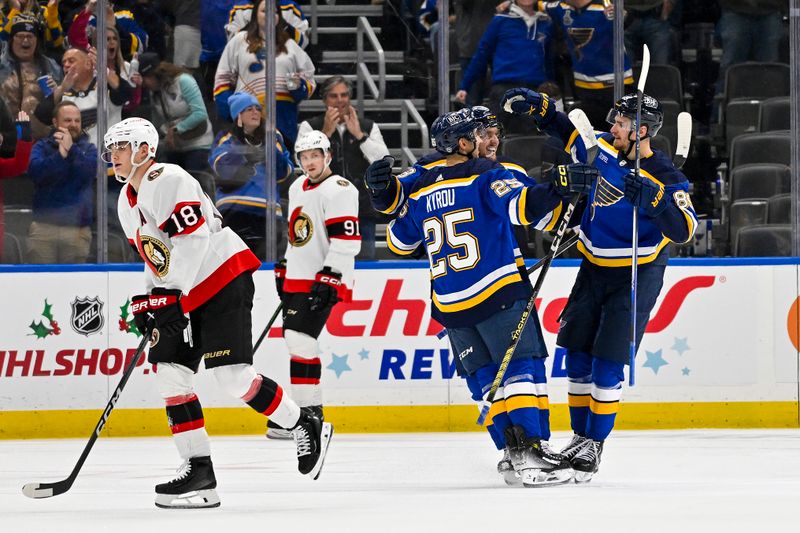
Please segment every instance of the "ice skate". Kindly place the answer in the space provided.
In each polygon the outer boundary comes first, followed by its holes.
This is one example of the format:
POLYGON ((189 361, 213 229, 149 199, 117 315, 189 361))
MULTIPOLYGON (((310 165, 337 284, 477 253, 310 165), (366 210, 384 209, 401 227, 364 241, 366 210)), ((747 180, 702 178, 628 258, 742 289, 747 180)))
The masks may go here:
POLYGON ((521 480, 513 465, 510 448, 506 446, 503 451, 503 456, 497 465, 497 470, 502 476, 506 484, 510 486, 517 486, 521 485, 521 480))
POLYGON ((575 483, 585 483, 591 481, 594 474, 598 471, 604 442, 587 439, 585 446, 574 456, 570 462, 575 472, 575 483))
POLYGON ((166 483, 160 484, 155 487, 156 496, 155 505, 161 508, 187 509, 192 508, 207 508, 220 506, 220 501, 215 489, 216 481, 211 460, 209 456, 191 458, 182 464, 178 472, 178 477, 166 483))
MULTIPOLYGON (((279 440, 292 440, 293 438, 291 430, 283 428, 270 420, 268 420, 267 425, 266 437, 270 439, 279 440)), ((324 421, 323 409, 321 405, 307 406, 307 408, 322 421, 324 421)))
POLYGON ((573 472, 568 462, 559 454, 552 451, 547 444, 536 438, 527 438, 522 428, 518 426, 511 426, 514 434, 514 441, 517 445, 516 450, 512 450, 511 456, 514 467, 525 487, 537 487, 561 484, 569 482, 573 476, 573 472))
POLYGON ((297 426, 291 431, 297 447, 298 467, 300 473, 309 475, 315 480, 319 477, 333 432, 333 427, 330 423, 324 422, 314 414, 312 408, 304 407, 301 411, 297 426))
POLYGON ((573 434, 571 441, 559 452, 563 457, 569 461, 573 459, 588 442, 590 439, 584 437, 577 434, 573 434))

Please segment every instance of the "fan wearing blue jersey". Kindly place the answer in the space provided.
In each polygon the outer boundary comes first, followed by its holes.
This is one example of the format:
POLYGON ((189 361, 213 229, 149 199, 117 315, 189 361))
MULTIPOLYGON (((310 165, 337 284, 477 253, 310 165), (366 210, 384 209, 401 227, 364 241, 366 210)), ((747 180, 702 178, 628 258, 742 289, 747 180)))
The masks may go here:
MULTIPOLYGON (((667 154, 651 148, 650 139, 657 134, 663 122, 662 106, 656 99, 644 94, 642 100, 640 132, 640 177, 635 177, 636 95, 627 95, 618 100, 606 116, 611 126, 609 133, 596 132, 600 150, 593 164, 601 174, 590 194, 581 218, 578 248, 584 257, 563 315, 557 343, 565 348, 570 414, 574 436, 562 453, 570 460, 578 482, 589 481, 598 470, 604 442, 613 428, 621 397, 624 366, 629 360, 631 303, 632 227, 633 209, 638 209, 637 300, 636 346, 638 350, 652 309, 661 290, 668 257, 667 245, 671 242, 686 243, 692 238, 697 226, 697 217, 688 192, 688 178, 675 167, 667 154)), ((532 116, 542 131, 561 138, 576 161, 586 161, 587 153, 580 136, 566 115, 555 111, 546 95, 521 88, 506 92, 503 107, 516 114, 532 116)))
MULTIPOLYGON (((467 376, 473 398, 482 401, 486 397, 532 290, 517 268, 512 224, 544 227, 560 215, 564 199, 574 193, 590 190, 596 173, 587 165, 574 165, 567 174, 566 184, 558 187, 551 183, 526 187, 499 163, 479 157, 480 144, 485 141, 485 129, 469 108, 439 116, 430 130, 437 150, 445 156, 445 163, 424 172, 414 183, 398 216, 387 228, 387 246, 398 255, 408 255, 423 244, 429 257, 432 283, 432 316, 447 329, 460 373, 467 376)), ((547 353, 538 320, 535 316, 526 326, 489 411, 487 427, 498 449, 505 450, 509 457, 499 465, 507 482, 538 486, 568 482, 573 476, 567 461, 549 449, 549 409, 544 361, 547 353)))

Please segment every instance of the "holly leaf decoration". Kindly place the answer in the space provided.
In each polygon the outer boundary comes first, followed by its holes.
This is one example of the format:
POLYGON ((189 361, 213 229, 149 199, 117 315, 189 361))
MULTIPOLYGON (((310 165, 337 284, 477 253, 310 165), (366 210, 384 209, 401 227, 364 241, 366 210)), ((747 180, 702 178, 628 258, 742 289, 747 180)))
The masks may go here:
POLYGON ((125 304, 120 307, 120 318, 123 320, 127 321, 129 314, 128 310, 129 310, 130 299, 127 299, 125 303, 125 304))
POLYGON ((129 332, 134 333, 137 338, 142 336, 142 333, 141 333, 136 325, 134 320, 131 320, 127 322, 129 328, 129 332))
POLYGON ((47 299, 45 299, 45 305, 44 310, 41 315, 48 319, 48 321, 52 322, 53 320, 52 309, 52 305, 47 302, 47 299))
POLYGON ((37 339, 45 338, 53 331, 44 325, 42 321, 37 322, 33 321, 29 326, 34 332, 30 335, 35 335, 37 339))

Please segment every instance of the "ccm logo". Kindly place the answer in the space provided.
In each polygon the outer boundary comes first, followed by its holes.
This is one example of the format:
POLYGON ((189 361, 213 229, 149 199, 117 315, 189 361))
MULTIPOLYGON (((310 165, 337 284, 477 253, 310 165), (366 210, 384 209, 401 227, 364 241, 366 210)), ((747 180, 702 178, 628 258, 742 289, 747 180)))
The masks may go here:
POLYGON ((341 280, 335 277, 330 276, 326 275, 323 275, 319 277, 319 281, 325 283, 332 285, 338 286, 341 285, 341 280))

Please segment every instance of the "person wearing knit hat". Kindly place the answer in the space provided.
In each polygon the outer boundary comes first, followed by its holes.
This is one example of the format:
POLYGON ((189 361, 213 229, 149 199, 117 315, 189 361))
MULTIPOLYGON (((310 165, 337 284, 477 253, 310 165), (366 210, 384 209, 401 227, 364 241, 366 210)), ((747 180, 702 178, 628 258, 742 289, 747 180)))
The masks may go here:
POLYGON ((256 97, 248 93, 242 92, 235 92, 229 99, 229 105, 231 113, 231 117, 233 118, 234 122, 238 124, 238 118, 239 114, 248 108, 254 106, 261 110, 261 105, 256 97))

